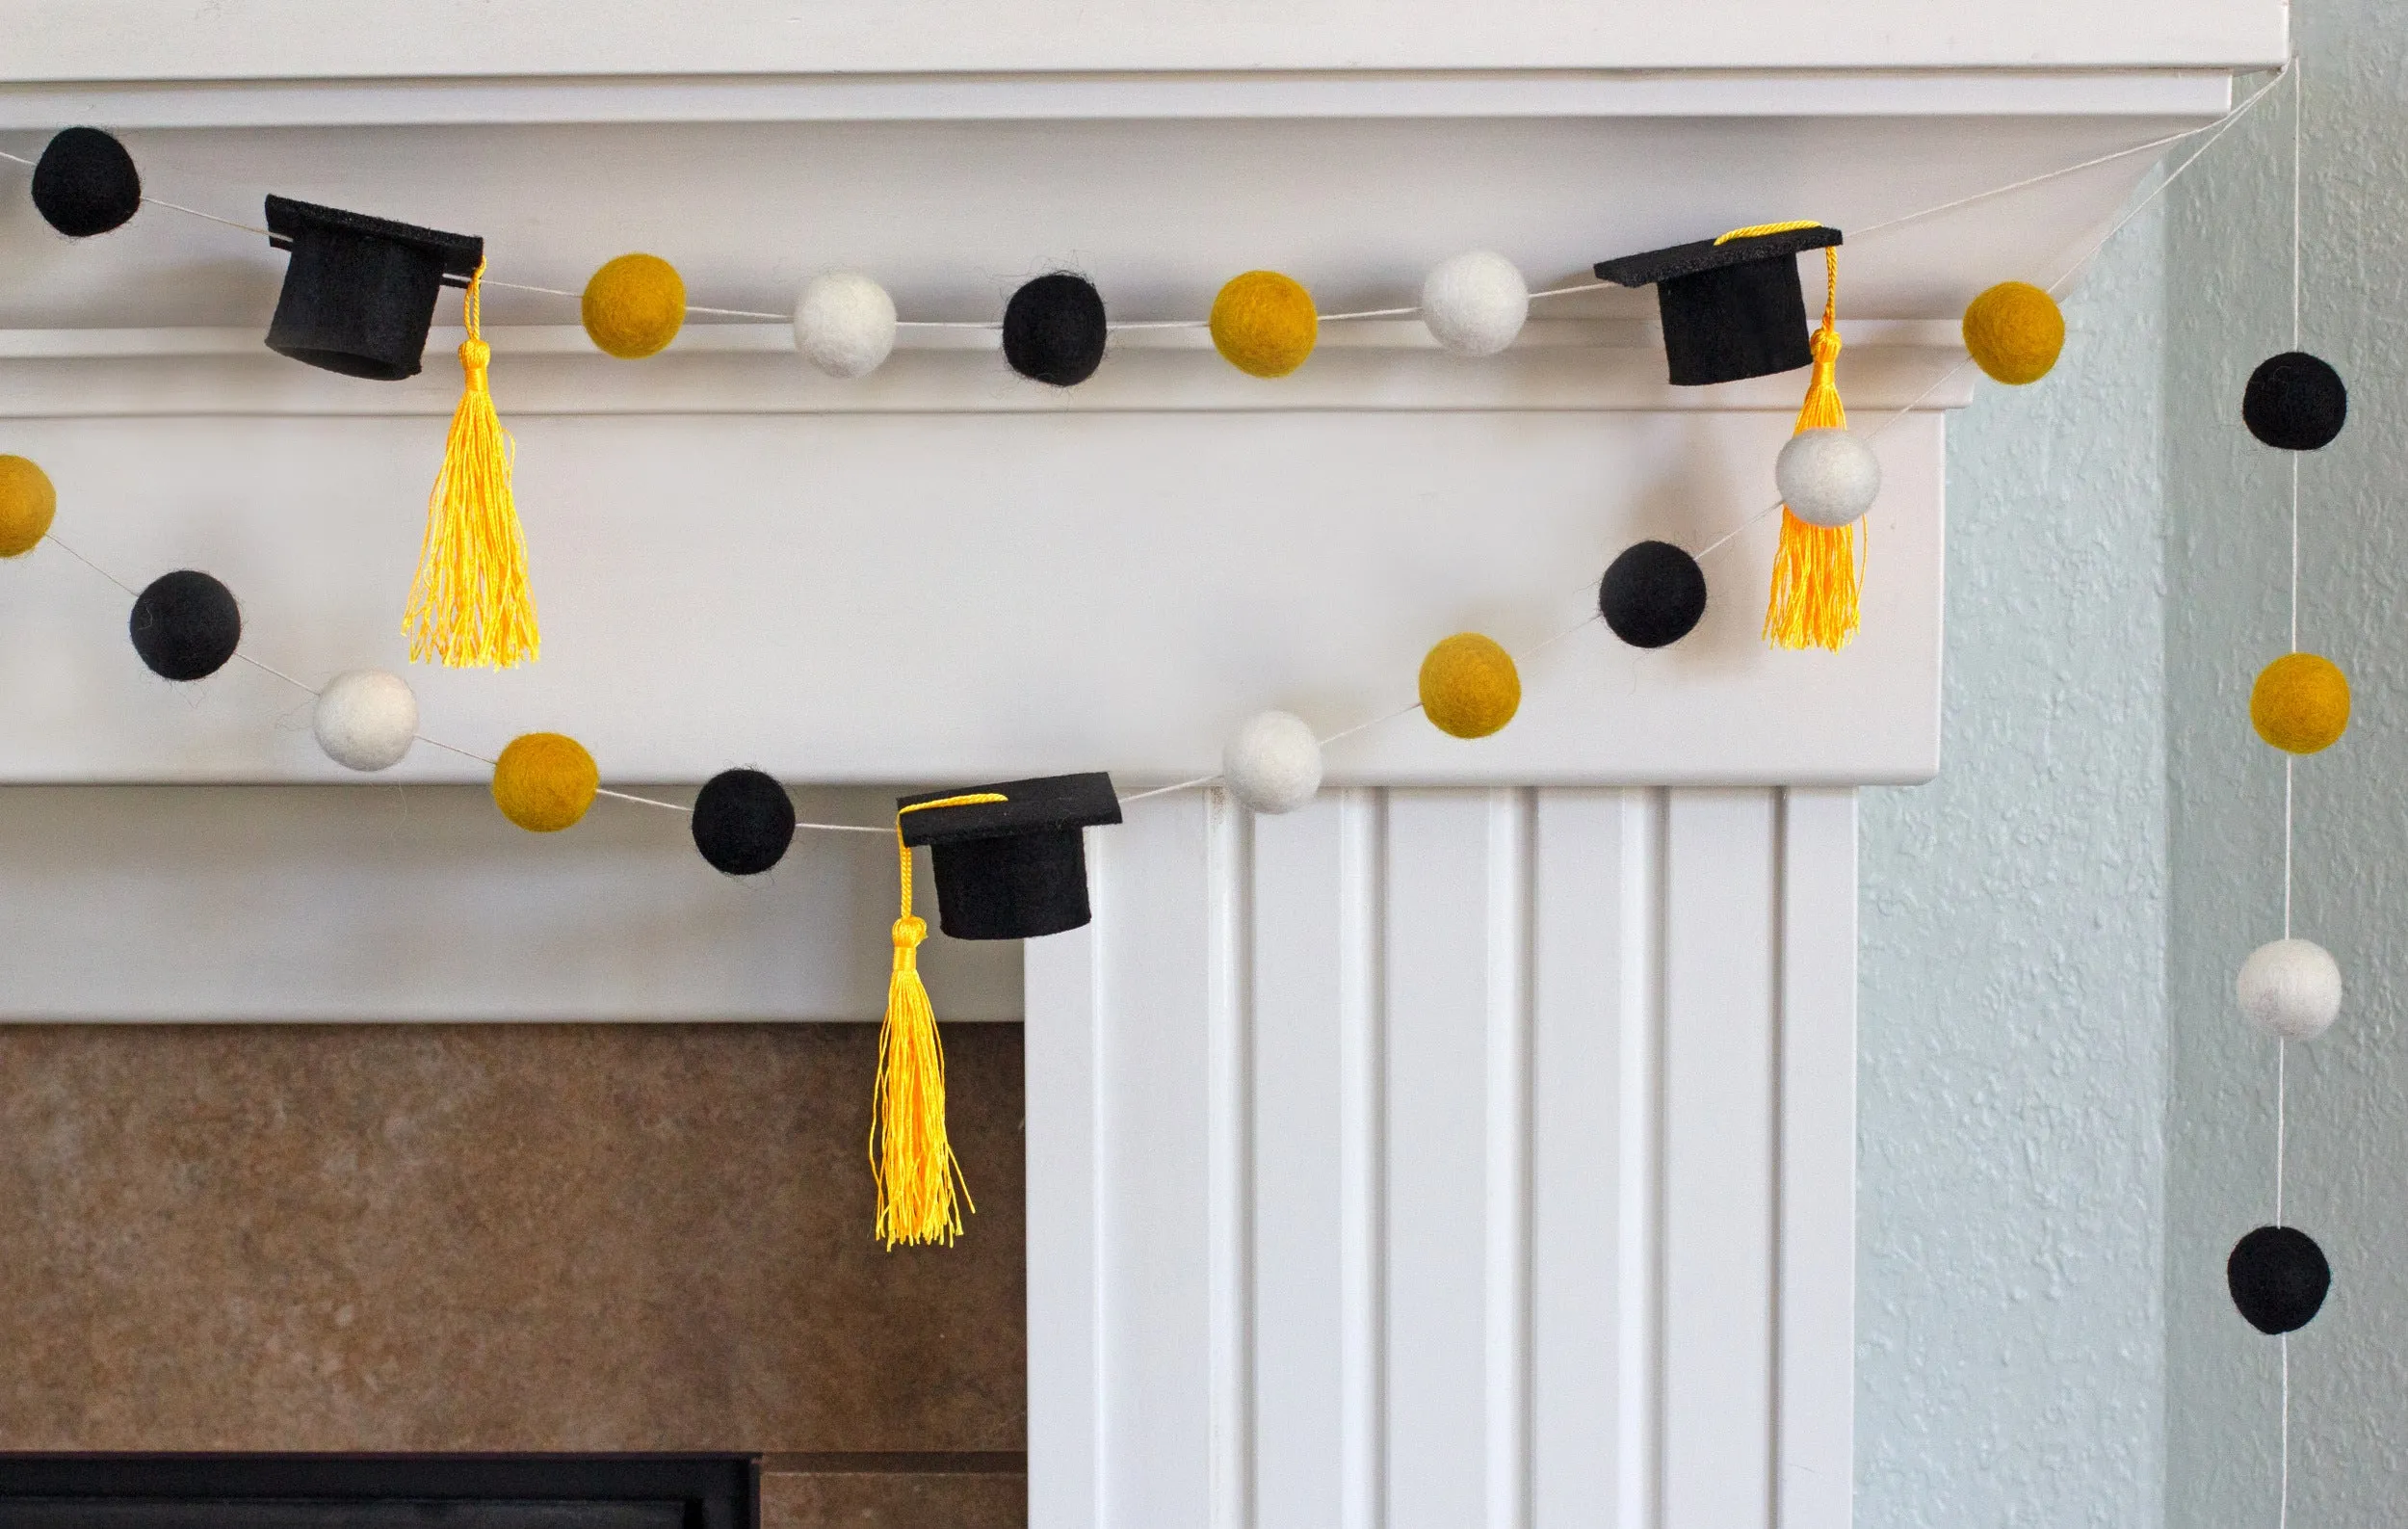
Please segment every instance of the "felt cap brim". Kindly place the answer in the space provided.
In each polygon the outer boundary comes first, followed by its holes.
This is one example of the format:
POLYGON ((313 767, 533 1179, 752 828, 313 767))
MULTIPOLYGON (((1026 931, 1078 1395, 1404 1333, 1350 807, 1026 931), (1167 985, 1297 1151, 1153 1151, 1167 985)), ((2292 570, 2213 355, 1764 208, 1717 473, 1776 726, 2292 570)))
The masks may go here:
POLYGON ((941 929, 955 939, 998 939, 1034 937, 1085 926, 1090 919, 1082 830, 1122 821, 1117 795, 1107 773, 1089 773, 928 792, 898 799, 899 821, 905 845, 930 847, 937 888, 941 929), (976 794, 999 794, 1005 801, 903 810, 921 804, 976 794))
POLYGON ((1704 240, 1601 262, 1593 268, 1598 278, 1626 286, 1656 285, 1672 384, 1700 385, 1777 374, 1812 364, 1802 287, 1795 265, 1796 254, 1839 245, 1844 237, 1837 228, 1815 226, 1723 241, 1704 240))
POLYGON ((266 344, 279 354, 344 375, 390 382, 418 373, 438 290, 443 284, 465 285, 484 260, 480 237, 439 231, 271 195, 266 199, 266 220, 273 245, 292 254, 266 344))

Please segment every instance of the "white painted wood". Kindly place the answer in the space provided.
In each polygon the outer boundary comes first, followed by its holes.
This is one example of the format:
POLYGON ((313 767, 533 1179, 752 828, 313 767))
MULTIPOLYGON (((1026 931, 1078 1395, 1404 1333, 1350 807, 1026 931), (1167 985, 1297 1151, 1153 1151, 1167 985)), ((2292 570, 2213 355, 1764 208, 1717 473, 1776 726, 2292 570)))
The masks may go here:
MULTIPOLYGON (((1883 80, 1801 100, 1761 76, 1726 76, 1714 110, 1682 99, 1526 114, 1383 115, 1375 100, 1348 115, 851 121, 698 121, 127 129, 125 140, 153 197, 257 227, 269 191, 484 236, 494 279, 574 293, 613 254, 644 249, 675 262, 695 304, 783 317, 809 277, 837 265, 868 270, 892 290, 905 319, 993 321, 1022 279, 1067 264, 1093 277, 1115 319, 1199 319, 1228 276, 1264 265, 1291 272, 1333 313, 1411 305, 1430 266, 1468 248, 1496 248, 1543 290, 1584 279, 1597 260, 1774 219, 1812 215, 1852 232, 1843 262, 1843 316, 1953 322, 1973 294, 2002 277, 2053 278, 2158 157, 2139 152, 1920 222, 1875 230, 1895 219, 2149 143, 2215 119, 2229 93, 2211 79, 2173 92, 2152 76, 2087 77, 2025 96, 1981 74, 1883 80)), ((0 161, 0 330, 265 329, 287 260, 262 237, 153 206, 109 236, 71 242, 50 232, 19 191, 27 170, 0 161)), ((719 390, 695 386, 670 359, 695 339, 652 361, 589 367, 627 378, 612 390, 677 382, 710 410, 725 393, 782 381, 776 369, 734 369, 719 390)), ((576 298, 493 287, 484 316, 499 327, 575 325, 576 298)), ((1649 293, 1619 291, 1543 303, 1541 316, 1639 321, 1655 316, 1649 293)), ((28 159, 73 111, 0 132, 0 148, 28 159)), ((513 409, 509 371, 496 370, 503 409, 513 409)), ((360 397, 397 391, 363 382, 360 397)))
POLYGON ((14 84, 0 88, 0 129, 39 130, 71 119, 128 129, 641 122, 1126 120, 1251 118, 1454 119, 1626 116, 1732 117, 1924 114, 1970 111, 2000 115, 2177 113, 2220 110, 2230 87, 2222 70, 1894 72, 1636 72, 1553 69, 1523 74, 1459 69, 1361 72, 1238 71, 1120 75, 1034 73, 996 76, 581 77, 359 81, 227 80, 103 85, 14 84))
MULTIPOLYGON (((1106 1363, 1107 1323, 1122 1311, 1108 1305, 1114 1293, 1106 1264, 1105 1025, 1098 931, 1093 926, 1027 943, 1026 989, 1031 998, 1024 1033, 1024 1102, 1029 1417, 1030 1523, 1053 1529, 1107 1529, 1101 1507, 1110 1446, 1106 1363)), ((1091 895, 1105 896, 1112 885, 1099 856, 1090 856, 1091 895)))
POLYGON ((1397 1529, 1452 1529, 1494 1522, 1491 1490, 1498 1419, 1489 1378, 1495 1219, 1512 1212, 1494 1202, 1489 1158, 1496 1102, 1491 1096, 1494 1035, 1491 804, 1484 792, 1399 792, 1389 802, 1386 881, 1386 1239, 1385 1243, 1387 1523, 1397 1529))
MULTIPOLYGON (((1187 779, 1216 767, 1226 733, 1256 709, 1280 705, 1333 732, 1409 703, 1422 654, 1444 634, 1478 628, 1519 649, 1576 629, 1527 663, 1521 715, 1503 734, 1467 745, 1405 716, 1331 748, 1332 779, 1403 784, 1918 780, 1936 768, 1941 631, 1941 423, 1917 413, 1880 436, 1886 493, 1873 513, 1864 634, 1842 655, 1768 652, 1757 634, 1778 522, 1767 514, 1709 561, 1713 603, 1695 635, 1659 652, 1626 648, 1592 620, 1595 579, 1621 546, 1650 535, 1700 546, 1770 506, 1770 464, 1793 421, 1782 413, 1272 414, 903 417, 522 420, 517 483, 545 637, 541 662, 511 673, 414 670, 426 734, 488 758, 518 732, 553 727, 585 741, 610 781, 698 780, 744 762, 805 782, 976 781, 1102 767, 1132 783, 1187 779)), ((434 420, 196 419, 18 421, 0 443, 45 463, 62 495, 56 536, 134 587, 179 566, 213 570, 245 602, 248 652, 310 684, 349 667, 408 668, 400 624, 441 433, 434 420)), ((0 566, 0 780, 351 780, 314 748, 297 692, 239 664, 193 687, 157 681, 124 641, 125 594, 53 546, 0 566)), ((482 780, 483 765, 423 747, 395 773, 403 779, 482 780)))
POLYGON ((1653 1273, 1656 1091, 1655 847, 1661 818, 1654 793, 1540 792, 1535 803, 1532 910, 1531 1316, 1531 1524, 1538 1529, 1643 1524, 1652 1506, 1653 1273))
POLYGON ((1843 1382, 1851 1373, 1854 1332, 1855 1011, 1857 945, 1856 802, 1851 791, 1793 790, 1784 795, 1780 900, 1779 1263, 1776 1519, 1783 1529, 1845 1529, 1850 1522, 1853 1469, 1852 1396, 1843 1382))
POLYGON ((1135 0, 1105 8, 1034 0, 1003 13, 962 0, 915 0, 872 10, 725 0, 701 16, 635 0, 524 0, 512 6, 354 0, 337 27, 304 0, 233 0, 189 12, 128 0, 13 0, 0 14, 0 77, 34 80, 477 76, 1070 69, 1516 67, 1726 68, 2221 65, 2281 58, 2286 12, 2275 0, 2132 0, 2115 7, 2038 0, 2012 9, 1810 0, 1704 0, 1670 8, 1625 0, 1577 7, 1502 0, 1466 26, 1459 9, 1429 0, 1370 6, 1357 0, 1243 1, 1201 11, 1164 0, 1135 0))
POLYGON ((1228 1250, 1213 1246, 1213 1205, 1228 1194, 1229 1154, 1213 1138, 1229 1120, 1215 1097, 1213 973, 1224 961, 1212 936, 1224 932, 1209 872, 1228 863, 1212 850, 1212 804, 1204 793, 1186 793, 1139 804, 1122 827, 1087 835, 1100 862, 1097 983, 1100 995, 1102 1364, 1103 1432, 1100 1524, 1216 1525, 1215 1461, 1225 1445, 1227 1334, 1214 1300, 1216 1279, 1224 1278, 1228 1250))
MULTIPOLYGON (((478 787, 368 786, 254 788, 0 787, 0 925, 9 941, 0 975, 0 1021, 876 1020, 883 1014, 896 896, 892 840, 873 834, 805 835, 777 869, 758 879, 726 879, 699 860, 682 814, 604 799, 570 831, 534 836, 510 827, 478 787)), ((944 1020, 1017 1019, 1021 1014, 1019 947, 936 938, 923 948, 923 968, 944 1020)), ((804 817, 875 822, 893 791, 801 790, 804 817)), ((920 897, 933 907, 924 855, 920 897)))
POLYGON ((1348 1244, 1374 1234, 1362 1174, 1365 1100, 1347 1097, 1369 1062, 1341 1016, 1367 1012, 1369 973, 1359 924, 1351 928, 1337 889, 1349 884, 1348 829, 1362 807, 1350 798, 1326 796, 1295 815, 1252 819, 1248 908, 1253 1226, 1250 1251, 1255 1349, 1252 1521, 1262 1529, 1352 1529, 1369 1521, 1364 1502, 1349 1500, 1349 1422, 1359 1398, 1349 1381, 1363 1358, 1348 1352, 1362 1289, 1350 1262, 1363 1261, 1368 1249, 1348 1244))
POLYGON ((1775 1075, 1777 796, 1767 791, 1677 792, 1670 798, 1663 900, 1664 1205, 1661 1251, 1663 1295, 1662 1529, 1738 1529, 1772 1523, 1770 1426, 1773 1416, 1775 1075))
MULTIPOLYGON (((895 357, 870 378, 849 382, 822 376, 796 356, 790 325, 694 324, 661 356, 638 368, 596 354, 579 327, 490 327, 509 423, 541 415, 1047 414, 1177 410, 1184 413, 1394 412, 1638 409, 1676 413, 1763 410, 1795 418, 1803 384, 1794 374, 1698 389, 1666 383, 1659 325, 1652 322, 1541 318, 1502 356, 1473 359, 1443 353, 1418 319, 1328 325, 1307 367, 1271 388, 1220 361, 1203 330, 1121 330, 1093 380, 1068 390, 1014 378, 1003 363, 998 330, 904 330, 895 357)), ((458 330, 435 330, 428 343, 428 370, 402 383, 367 383, 300 367, 265 349, 255 328, 0 330, 0 418, 140 418, 175 415, 449 418, 458 404, 458 330)), ((1857 409, 1963 408, 1975 389, 1956 322, 1867 319, 1845 322, 1847 393, 1857 409)), ((676 422, 656 419, 635 427, 670 448, 676 422)))
POLYGON ((1032 1064, 1032 1232, 1066 1243, 1032 1264, 1032 1334, 1068 1323, 1091 1367, 1050 1360, 1032 1372, 1033 1523, 1532 1529, 1834 1529, 1848 1522, 1850 1226, 1853 805, 1849 792, 1338 791, 1291 818, 1247 820, 1203 793, 1136 804, 1124 828, 1096 831, 1095 926, 1033 947, 1028 966, 1032 1064), (1057 1083, 1034 1081, 1041 1037, 1105 1057, 1090 1096, 1071 1057, 1057 1083), (1084 1228, 1060 1218, 1089 1189, 1099 1198, 1084 1228))

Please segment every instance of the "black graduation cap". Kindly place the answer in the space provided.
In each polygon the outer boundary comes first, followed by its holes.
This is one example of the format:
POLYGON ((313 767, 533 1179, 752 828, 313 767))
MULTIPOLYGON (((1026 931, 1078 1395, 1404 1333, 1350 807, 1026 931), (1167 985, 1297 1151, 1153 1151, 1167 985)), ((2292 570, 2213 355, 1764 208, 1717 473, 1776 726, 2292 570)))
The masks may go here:
POLYGON ((465 286, 483 262, 482 238, 448 233, 270 195, 265 201, 272 245, 291 251, 290 261, 266 344, 277 353, 342 375, 382 381, 402 380, 417 374, 440 285, 465 286))
POLYGON ((1771 375, 1810 365, 1812 358, 1802 287, 1793 257, 1802 252, 1839 245, 1844 235, 1837 228, 1813 225, 1749 236, 1695 242, 1598 263, 1593 269, 1598 278, 1626 286, 1656 285, 1672 385, 1699 385, 1771 375))
POLYGON ((899 810, 966 795, 999 794, 1005 800, 899 811, 903 843, 930 846, 943 933, 957 939, 996 939, 1034 937, 1083 927, 1090 918, 1082 829, 1122 822, 1119 803, 1109 774, 1087 773, 919 794, 899 799, 899 810))

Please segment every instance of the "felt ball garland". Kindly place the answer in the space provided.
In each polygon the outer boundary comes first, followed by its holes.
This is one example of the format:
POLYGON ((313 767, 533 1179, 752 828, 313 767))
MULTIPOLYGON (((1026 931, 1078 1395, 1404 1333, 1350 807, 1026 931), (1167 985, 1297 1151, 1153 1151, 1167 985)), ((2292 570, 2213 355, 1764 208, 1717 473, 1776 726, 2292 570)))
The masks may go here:
POLYGON ((1462 355, 1488 356, 1511 346, 1527 320, 1530 301, 1528 282, 1509 259, 1488 250, 1472 250, 1451 258, 1430 271, 1423 285, 1420 307, 1424 323, 1442 348, 1462 355))
POLYGON ((129 635, 140 657, 152 672, 167 679, 182 682, 200 679, 217 672, 235 654, 242 628, 239 605, 226 586, 206 573, 186 569, 159 576, 138 595, 129 619, 129 635))
POLYGON ((2323 1252, 2312 1237, 2297 1228, 2284 1226, 2260 1226, 2240 1238, 2227 1258, 2227 1288, 2238 1310, 2259 1331, 2270 1336, 2288 1333, 2303 1328, 2317 1315, 2331 1286, 2331 1269, 2323 1252))
POLYGON ((1636 647, 1658 648, 1678 641, 1695 628, 1707 608, 1707 583, 1697 560, 1682 548, 1661 540, 1645 540, 1625 549, 1609 567, 1600 582, 1598 601, 1601 618, 1619 640, 1636 647))
POLYGON ((1850 525, 1869 511, 1878 494, 1882 476, 1878 458, 1863 439, 1841 426, 1802 430, 1794 434, 1776 458, 1774 475, 1777 489, 1790 514, 1811 525, 1831 529, 1850 525))
POLYGON ((596 348, 615 358, 633 359, 650 356, 670 345, 682 327, 687 303, 684 281, 670 263, 648 253, 622 254, 600 267, 589 279, 581 298, 583 325, 596 348))
POLYGON ((21 456, 0 455, 0 558, 15 558, 33 549, 48 533, 55 517, 56 492, 50 480, 38 464, 21 456))
POLYGON ((511 823, 532 832, 556 832, 576 825, 593 803, 599 787, 598 768, 589 752, 574 739, 558 733, 537 732, 514 738, 496 762, 490 788, 497 806, 511 823))
POLYGON ((2259 1030, 2284 1041, 2308 1041, 2321 1035, 2337 1017, 2343 995, 2342 977, 2336 961, 2323 947, 2304 938, 2287 937, 2259 946, 2242 964, 2236 982, 2237 1001, 2245 1017, 2259 1030))
POLYGON ((1231 279, 1220 289, 1212 306, 1208 327, 1216 348, 1224 358, 1243 372, 1259 378, 1275 379, 1293 373, 1308 359, 1317 344, 1319 320, 1311 294, 1292 277, 1270 271, 1250 271, 1231 279))
POLYGON ((1101 295, 1090 281, 1071 272, 1054 272, 1024 283, 1009 299, 1003 320, 1002 344, 1008 362, 1020 376, 1066 388, 1088 380, 1101 365, 1108 337, 1106 311, 1101 295))
POLYGON ((2314 451, 2327 445, 2341 434, 2347 418, 2347 389, 2337 371, 2321 358, 2302 351, 2290 351, 2268 358, 2254 370, 2243 391, 2242 415, 2245 426, 2262 444, 2288 451, 2314 451))
POLYGON ((2254 728, 2264 742, 2290 754, 2310 754, 2326 749, 2343 737, 2349 720, 2351 700, 2349 685, 2343 671, 2326 658, 2314 653, 2292 652, 2278 658, 2264 668, 2252 687, 2249 715, 2254 728))
POLYGON ((1522 698, 1517 667, 1509 653, 1492 639, 1478 633, 1459 633, 1440 641, 1426 654, 1419 673, 1419 699, 1430 723, 1453 737, 1476 740, 1498 732, 1513 719, 1522 698))
POLYGON ((320 692, 312 712, 313 733, 323 751, 337 764, 357 772, 378 772, 401 762, 416 739, 420 711, 412 689, 403 676, 380 670, 357 670, 336 674, 320 692))
POLYGON ((1308 725, 1291 713, 1273 710, 1259 713, 1247 720, 1228 743, 1223 755, 1223 776, 1231 791, 1252 811, 1265 814, 1285 814, 1308 804, 1317 794, 1322 776, 1322 747, 1308 725))
POLYGON ((1966 348, 1978 367, 1993 380, 2010 385, 2027 385, 2046 376, 2060 356, 2065 335, 2063 315, 2055 300, 2044 289, 2019 280, 1995 284, 1976 298, 1963 314, 1961 329, 1966 348))
POLYGON ((776 778, 757 769, 742 768, 722 772, 707 781, 694 803, 691 827, 695 847, 705 861, 723 874, 739 877, 758 875, 774 867, 787 853, 796 831, 797 816, 791 797, 776 778))
POLYGON ((892 351, 898 329, 897 309, 885 287, 865 275, 848 271, 824 274, 805 285, 798 300, 793 321, 796 348, 809 363, 827 376, 857 380, 882 365, 892 351))
POLYGON ((38 160, 31 181, 31 197, 38 211, 53 229, 71 238, 85 238, 112 231, 131 220, 140 209, 142 195, 140 175, 131 155, 114 136, 97 128, 80 126, 64 129, 52 138, 38 160))

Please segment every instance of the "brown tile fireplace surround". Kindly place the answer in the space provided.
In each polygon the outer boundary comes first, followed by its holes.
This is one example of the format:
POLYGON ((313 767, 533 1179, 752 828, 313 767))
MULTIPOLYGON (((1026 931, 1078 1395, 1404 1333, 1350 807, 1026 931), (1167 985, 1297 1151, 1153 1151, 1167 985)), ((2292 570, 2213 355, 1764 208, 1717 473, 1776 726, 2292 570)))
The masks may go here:
POLYGON ((872 1243, 864 1146, 876 1030, 873 1025, 0 1026, 0 1451, 741 1451, 764 1454, 764 1529, 993 1528, 1025 1523, 1025 1334, 1020 1027, 960 1023, 947 1029, 953 1132, 980 1210, 957 1248, 883 1253, 872 1243))

